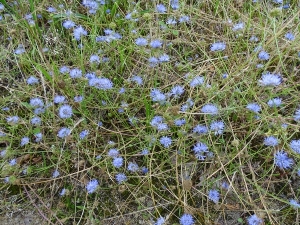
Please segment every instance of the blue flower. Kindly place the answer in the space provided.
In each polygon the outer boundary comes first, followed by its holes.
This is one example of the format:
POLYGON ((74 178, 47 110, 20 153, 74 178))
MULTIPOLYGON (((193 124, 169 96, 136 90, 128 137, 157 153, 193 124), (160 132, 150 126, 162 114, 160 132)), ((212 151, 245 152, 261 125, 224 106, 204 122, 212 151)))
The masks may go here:
POLYGON ((160 63, 169 62, 170 58, 169 55, 165 54, 164 54, 160 56, 159 57, 158 59, 160 63))
POLYGON ((99 184, 97 180, 95 179, 91 179, 93 180, 89 181, 87 185, 86 184, 87 193, 90 193, 88 194, 95 192, 99 184))
POLYGON ((146 46, 148 43, 147 39, 140 37, 135 40, 135 44, 139 46, 146 46))
POLYGON ((144 174, 148 173, 149 169, 145 167, 142 167, 141 170, 143 174, 144 174))
POLYGON ((139 170, 139 166, 135 163, 131 162, 130 161, 127 167, 127 170, 131 172, 137 172, 139 170))
POLYGON ((114 157, 112 158, 117 157, 119 156, 119 151, 115 148, 111 148, 113 149, 109 149, 108 154, 109 157, 114 157))
POLYGON ((64 196, 66 194, 66 190, 68 189, 63 188, 59 194, 60 196, 64 196))
POLYGON ((184 92, 184 87, 179 85, 177 85, 173 87, 170 92, 170 95, 172 95, 176 98, 179 98, 184 92))
POLYGON ((248 224, 251 225, 261 225, 263 222, 264 221, 255 214, 253 214, 253 215, 247 218, 248 224))
POLYGON ((19 117, 17 116, 10 116, 6 118, 7 123, 13 124, 17 124, 19 120, 19 117))
POLYGON ((39 83, 39 79, 33 76, 30 76, 27 80, 27 84, 29 85, 33 85, 39 83))
POLYGON ((298 109, 295 111, 294 120, 298 122, 300 121, 300 109, 298 109))
POLYGON ((75 27, 76 24, 72 21, 71 20, 68 20, 64 21, 62 25, 63 25, 63 27, 67 29, 71 29, 71 28, 75 27))
POLYGON ((256 113, 259 113, 261 110, 260 104, 259 106, 257 103, 249 103, 246 107, 247 109, 256 113))
POLYGON ((177 23, 176 19, 175 19, 171 17, 167 19, 166 24, 169 25, 176 25, 177 23))
POLYGON ((278 145, 279 143, 279 141, 276 137, 272 136, 268 136, 270 137, 266 137, 264 140, 263 144, 267 146, 271 146, 274 147, 278 145))
POLYGON ((49 6, 46 11, 50 13, 55 13, 57 11, 55 7, 49 6))
POLYGON ((57 137, 58 136, 60 138, 64 138, 70 135, 71 131, 69 128, 64 127, 62 128, 58 131, 57 137))
POLYGON ((249 40, 251 42, 258 42, 259 40, 256 36, 252 35, 249 40))
POLYGON ((152 101, 157 102, 162 102, 162 103, 166 101, 166 97, 165 94, 163 94, 160 90, 156 89, 152 89, 150 93, 150 97, 152 98, 152 101))
POLYGON ((162 46, 162 42, 160 40, 156 39, 150 42, 150 47, 155 48, 161 48, 162 46))
POLYGON ((269 60, 270 56, 269 53, 268 53, 265 51, 261 51, 260 53, 259 51, 258 58, 261 60, 269 60))
POLYGON ((88 130, 84 130, 80 133, 79 137, 80 139, 84 139, 86 137, 88 137, 86 136, 90 133, 89 132, 88 130))
POLYGON ((127 180, 127 176, 123 173, 118 173, 118 175, 117 173, 115 177, 118 183, 119 184, 120 184, 126 181, 127 180))
POLYGON ((161 137, 159 141, 160 141, 161 145, 163 145, 165 148, 169 148, 170 147, 172 143, 172 139, 170 137, 164 136, 162 137, 161 137))
POLYGON ((70 72, 70 68, 67 66, 61 66, 59 70, 61 72, 59 73, 66 74, 70 72))
POLYGON ((273 0, 274 3, 279 4, 283 4, 283 0, 273 0))
POLYGON ((272 98, 274 99, 270 99, 267 103, 269 107, 280 107, 282 104, 282 99, 280 98, 272 98))
POLYGON ((239 30, 243 30, 244 29, 244 25, 246 25, 242 22, 235 24, 232 29, 234 32, 239 30))
POLYGON ((16 165, 17 164, 17 160, 15 159, 13 159, 9 161, 9 165, 12 166, 16 165))
POLYGON ((175 10, 179 9, 179 0, 170 0, 170 4, 172 9, 175 10))
POLYGON ((45 112, 45 108, 39 107, 40 108, 35 108, 34 110, 34 114, 37 115, 43 114, 45 112))
POLYGON ((181 111, 185 112, 186 111, 191 108, 194 104, 193 100, 190 98, 188 98, 186 102, 186 103, 181 106, 181 111))
POLYGON ((74 30, 73 33, 74 37, 78 42, 81 38, 81 36, 85 36, 87 35, 87 31, 81 26, 77 26, 74 30))
POLYGON ((292 140, 290 143, 290 148, 296 153, 300 154, 300 139, 296 140, 292 140))
POLYGON ((196 145, 194 145, 193 149, 195 156, 198 160, 203 160, 201 161, 205 160, 206 156, 205 157, 204 153, 208 153, 209 152, 208 149, 207 145, 201 142, 197 142, 199 143, 196 143, 196 145))
POLYGON ((278 74, 267 72, 267 73, 262 75, 261 79, 259 80, 259 84, 262 86, 277 86, 281 84, 282 80, 282 78, 280 74, 278 74))
POLYGON ((20 146, 23 146, 28 144, 30 139, 28 138, 30 137, 24 137, 21 139, 20 146))
POLYGON ((157 4, 156 8, 157 12, 161 13, 165 13, 167 11, 166 8, 163 4, 157 4))
POLYGON ((52 175, 53 178, 57 178, 60 174, 58 170, 55 170, 52 175))
POLYGON ((37 143, 42 141, 42 137, 43 137, 42 133, 38 133, 34 135, 35 139, 36 144, 37 143))
POLYGON ((217 190, 213 189, 211 190, 210 190, 208 194, 208 198, 213 201, 213 202, 217 204, 219 200, 220 196, 219 192, 217 190))
POLYGON ((207 114, 212 115, 216 115, 218 114, 218 110, 217 106, 216 106, 212 104, 207 104, 205 105, 201 108, 201 112, 207 114))
POLYGON ((36 116, 37 117, 32 118, 31 120, 31 124, 34 125, 40 125, 41 123, 41 118, 36 116))
POLYGON ((148 60, 150 67, 156 67, 154 66, 158 65, 159 61, 156 57, 150 57, 148 60))
POLYGON ((61 103, 65 103, 66 102, 66 98, 65 97, 60 95, 56 95, 54 98, 54 103, 58 104, 61 103))
POLYGON ((59 117, 63 119, 66 119, 72 117, 73 113, 72 111, 72 107, 69 105, 62 105, 59 109, 59 117))
POLYGON ((144 148, 141 152, 141 154, 144 156, 149 154, 149 150, 145 148, 145 150, 144 148))
POLYGON ((143 84, 143 80, 142 77, 138 76, 133 76, 130 80, 134 82, 138 85, 139 85, 139 86, 143 84))
POLYGON ((165 219, 163 217, 159 217, 161 218, 158 218, 154 225, 163 225, 165 223, 165 219))
POLYGON ((286 152, 282 150, 275 153, 274 157, 274 161, 275 165, 279 167, 281 169, 285 169, 290 168, 293 164, 294 163, 293 159, 289 158, 286 152))
POLYGON ((82 70, 81 70, 78 68, 73 68, 75 69, 71 69, 70 72, 70 77, 74 79, 77 78, 81 78, 82 76, 82 70))
POLYGON ((154 116, 150 123, 151 126, 155 128, 159 131, 161 131, 168 130, 169 128, 167 124, 165 123, 164 122, 164 118, 161 116, 154 116))
POLYGON ((189 214, 183 214, 180 218, 179 223, 180 221, 180 225, 192 225, 194 224, 194 220, 192 216, 189 214))
POLYGON ((189 84, 190 84, 190 87, 196 87, 203 84, 204 82, 204 77, 201 76, 197 76, 195 77, 191 80, 189 84))
POLYGON ((193 129, 193 131, 191 132, 198 134, 206 134, 208 132, 208 128, 206 126, 202 125, 196 125, 193 129))
POLYGON ((75 96, 74 98, 74 102, 75 102, 79 103, 83 101, 84 97, 82 96, 75 96))
POLYGON ((182 16, 178 19, 179 23, 186 23, 190 21, 190 17, 185 15, 182 16))
POLYGON ((184 125, 185 123, 186 125, 186 121, 183 117, 182 119, 178 119, 174 120, 174 125, 179 127, 184 125))
POLYGON ((295 35, 294 37, 293 33, 289 32, 285 34, 285 38, 290 41, 294 41, 295 39, 295 35))
POLYGON ((97 11, 99 7, 99 3, 97 1, 91 0, 85 0, 81 3, 89 10, 87 11, 91 14, 95 14, 97 11))
POLYGON ((210 48, 210 51, 221 51, 225 50, 226 46, 225 42, 216 42, 212 44, 210 48))
POLYGON ((214 132, 215 135, 219 135, 223 134, 224 130, 224 128, 225 126, 223 121, 213 121, 210 125, 210 130, 214 132))
POLYGON ((289 202, 291 206, 295 209, 296 209, 300 208, 300 205, 297 200, 293 199, 290 199, 289 202))
POLYGON ((116 157, 112 160, 114 161, 112 162, 114 167, 119 168, 122 166, 123 166, 123 158, 121 157, 116 157))
POLYGON ((38 97, 30 99, 30 103, 29 104, 34 108, 43 107, 44 105, 44 103, 42 99, 38 97))
POLYGON ((15 50, 14 53, 18 55, 25 53, 26 51, 23 45, 20 44, 15 50))
POLYGON ((93 78, 89 80, 89 85, 93 87, 96 87, 97 89, 104 90, 112 89, 113 87, 113 83, 107 78, 93 78))
POLYGON ((100 62, 100 57, 97 55, 91 55, 90 57, 90 61, 91 65, 93 63, 99 64, 100 62))

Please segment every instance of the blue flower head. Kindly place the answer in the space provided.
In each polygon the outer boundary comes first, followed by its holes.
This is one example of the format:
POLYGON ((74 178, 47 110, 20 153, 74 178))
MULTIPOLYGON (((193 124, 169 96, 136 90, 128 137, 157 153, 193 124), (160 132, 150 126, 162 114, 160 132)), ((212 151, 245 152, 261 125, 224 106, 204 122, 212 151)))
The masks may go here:
POLYGON ((158 13, 165 13, 167 11, 166 7, 162 4, 157 4, 156 9, 158 13))
POLYGON ((40 125, 41 123, 41 118, 36 116, 31 119, 31 124, 34 125, 40 125))
POLYGON ((72 21, 71 20, 67 20, 62 23, 64 24, 62 24, 65 29, 70 29, 74 27, 75 27, 76 24, 72 21))
POLYGON ((13 124, 17 124, 19 120, 19 117, 17 116, 10 116, 6 118, 7 123, 13 124))
POLYGON ((70 135, 71 131, 69 128, 64 127, 62 128, 58 131, 57 137, 58 136, 60 138, 64 138, 70 135))
POLYGON ((180 225, 194 225, 194 221, 193 217, 189 214, 183 214, 180 218, 179 223, 180 221, 180 225))
POLYGON ((156 89, 152 89, 150 93, 150 97, 152 98, 152 101, 156 102, 160 102, 163 103, 167 100, 166 99, 165 93, 164 95, 160 90, 156 89))
POLYGON ((235 24, 232 29, 235 33, 235 31, 243 30, 244 29, 244 25, 246 25, 242 22, 235 24))
POLYGON ((113 88, 113 83, 107 78, 99 78, 95 77, 97 78, 93 78, 89 80, 89 85, 93 87, 96 87, 97 89, 104 90, 108 90, 113 88))
POLYGON ((166 54, 162 54, 161 57, 160 55, 158 59, 160 63, 169 62, 170 58, 170 56, 166 54))
POLYGON ((293 199, 290 199, 289 202, 291 206, 295 209, 299 209, 300 207, 300 205, 297 200, 293 199))
POLYGON ((44 103, 42 99, 38 97, 30 99, 30 103, 29 103, 33 108, 37 108, 45 106, 44 105, 44 103))
POLYGON ((207 104, 205 105, 201 108, 201 112, 207 114, 212 115, 216 115, 218 114, 218 110, 217 106, 216 106, 212 104, 207 104))
POLYGON ((261 225, 263 222, 264 221, 255 214, 253 214, 253 215, 247 218, 247 221, 249 225, 261 225))
POLYGON ((82 96, 75 96, 74 98, 74 102, 75 102, 79 103, 83 101, 84 97, 82 96))
POLYGON ((58 170, 55 170, 52 175, 53 178, 57 178, 60 174, 58 170))
POLYGON ((127 170, 131 172, 137 172, 139 170, 139 166, 135 163, 131 162, 130 161, 127 167, 127 170))
POLYGON ((158 65, 159 61, 159 59, 155 57, 150 57, 148 60, 150 67, 156 67, 154 66, 158 65))
POLYGON ((116 157, 112 160, 114 161, 112 162, 114 167, 119 168, 122 166, 123 166, 123 158, 121 157, 116 157))
POLYGON ((210 190, 208 194, 208 198, 212 201, 217 204, 219 200, 220 196, 219 192, 217 190, 213 189, 211 190, 210 190))
POLYGON ((73 113, 72 111, 72 107, 69 105, 62 105, 59 109, 59 117, 63 119, 66 119, 72 117, 73 113))
POLYGON ((269 60, 270 56, 269 53, 268 53, 265 51, 260 51, 258 55, 258 58, 261 60, 269 60))
POLYGON ((75 69, 71 69, 69 75, 70 73, 70 77, 74 79, 75 78, 81 78, 82 76, 82 70, 81 70, 78 68, 73 68, 75 69))
POLYGON ((79 134, 79 138, 82 139, 86 138, 89 133, 89 131, 88 130, 84 130, 79 134))
POLYGON ((246 107, 247 109, 256 113, 259 113, 261 110, 260 104, 259 106, 257 103, 249 103, 246 107))
POLYGON ((161 137, 159 141, 160 141, 161 145, 163 145, 165 148, 169 148, 170 147, 172 143, 172 139, 170 137, 164 136, 162 137, 161 137))
POLYGON ((138 76, 134 76, 130 79, 133 83, 134 81, 138 86, 139 84, 139 86, 143 84, 143 80, 142 77, 138 76))
POLYGON ((99 56, 97 55, 91 55, 90 58, 90 62, 91 64, 95 63, 96 64, 100 64, 101 61, 99 56))
POLYGON ((185 123, 186 125, 186 121, 183 117, 182 119, 178 119, 174 120, 174 125, 179 127, 184 125, 185 123))
POLYGON ((296 140, 292 140, 290 143, 290 148, 296 153, 300 154, 300 139, 296 140))
POLYGON ((274 157, 274 161, 275 165, 279 167, 281 169, 286 169, 290 168, 293 164, 294 163, 293 159, 289 158, 286 152, 282 150, 275 153, 274 157))
POLYGON ((159 217, 161 218, 158 218, 156 222, 155 221, 154 225, 163 225, 165 223, 165 219, 163 217, 159 217))
POLYGON ((196 87, 202 85, 204 82, 204 77, 200 76, 197 76, 195 77, 191 80, 189 84, 191 88, 196 87))
POLYGON ((17 160, 15 159, 13 159, 9 161, 9 165, 12 166, 16 165, 17 164, 17 160))
POLYGON ((74 29, 73 33, 74 37, 78 42, 80 40, 82 36, 87 36, 88 33, 87 32, 82 26, 78 26, 74 29))
POLYGON ((30 76, 27 80, 27 84, 29 85, 33 85, 39 83, 39 79, 33 76, 30 76))
POLYGON ((150 47, 155 48, 161 48, 162 46, 162 42, 160 40, 156 39, 150 42, 150 47))
POLYGON ((206 134, 208 132, 208 128, 206 126, 202 125, 196 125, 193 129, 193 131, 191 132, 198 134, 206 134))
POLYGON ((182 16, 178 19, 179 23, 186 23, 190 21, 190 17, 185 15, 182 16))
POLYGON ((275 137, 274 136, 270 136, 265 138, 263 143, 265 144, 263 145, 275 147, 276 146, 279 144, 279 140, 275 137))
POLYGON ((295 35, 294 37, 293 33, 289 32, 285 34, 285 38, 290 41, 294 41, 295 39, 295 35))
POLYGON ((169 128, 167 124, 168 123, 164 123, 164 118, 161 116, 154 116, 150 123, 151 126, 155 128, 159 131, 161 131, 168 130, 169 128))
POLYGON ((225 126, 223 121, 213 121, 210 125, 210 130, 214 132, 215 135, 219 135, 223 134, 224 130, 224 128, 225 126))
POLYGON ((91 194, 91 193, 95 192, 99 184, 97 180, 96 179, 92 179, 91 182, 90 180, 86 186, 87 193, 91 194))
POLYGON ((108 152, 108 156, 110 157, 114 157, 112 158, 117 157, 119 156, 119 151, 115 148, 110 149, 108 152))
POLYGON ((267 73, 262 75, 261 79, 259 80, 259 84, 262 86, 277 86, 281 84, 282 82, 282 78, 280 74, 278 74, 267 72, 267 73))
POLYGON ((300 120, 300 109, 297 109, 295 112, 294 116, 294 120, 297 122, 299 122, 300 120))
POLYGON ((36 144, 37 143, 42 141, 42 137, 43 137, 42 133, 38 133, 34 135, 35 139, 36 144))
POLYGON ((170 0, 170 4, 172 9, 174 10, 178 10, 179 8, 179 0, 170 0))
POLYGON ((204 153, 208 153, 209 152, 208 149, 207 145, 201 142, 197 142, 199 143, 196 143, 196 145, 194 145, 193 149, 195 156, 198 160, 203 160, 201 161, 205 160, 206 156, 205 157, 204 153))
POLYGON ((216 42, 212 44, 210 48, 210 51, 214 51, 212 52, 217 51, 221 51, 225 50, 226 46, 225 42, 216 42))
POLYGON ((28 144, 30 140, 29 137, 24 137, 21 139, 20 146, 23 146, 28 144))
POLYGON ((119 184, 120 184, 126 181, 127 180, 127 176, 123 173, 118 173, 115 177, 118 183, 119 184))
POLYGON ((270 99, 267 103, 269 107, 280 107, 282 104, 282 99, 280 98, 272 98, 274 99, 270 99))
POLYGON ((179 85, 177 85, 173 87, 170 92, 170 95, 174 96, 175 98, 179 98, 184 92, 184 87, 179 85))
POLYGON ((135 44, 139 46, 146 46, 148 44, 148 40, 144 38, 140 37, 136 39, 135 40, 135 44))
POLYGON ((59 70, 61 72, 59 73, 66 74, 70 72, 70 68, 67 66, 61 66, 59 70))

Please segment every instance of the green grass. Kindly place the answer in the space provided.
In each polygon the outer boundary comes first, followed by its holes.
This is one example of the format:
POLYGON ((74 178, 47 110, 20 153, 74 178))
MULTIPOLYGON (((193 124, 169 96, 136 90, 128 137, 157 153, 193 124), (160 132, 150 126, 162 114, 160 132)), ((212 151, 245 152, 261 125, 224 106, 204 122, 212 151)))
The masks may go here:
MULTIPOLYGON (((0 131, 4 133, 0 138, 1 197, 4 205, 8 205, 11 198, 16 198, 24 207, 28 204, 38 208, 43 217, 54 224, 154 224, 159 217, 164 217, 167 224, 179 224, 179 220, 184 213, 192 214, 195 224, 247 224, 247 218, 254 214, 264 220, 264 224, 297 224, 299 219, 298 209, 293 208, 289 203, 290 199, 299 200, 298 154, 291 149, 290 142, 299 139, 299 122, 293 119, 295 112, 299 107, 299 7, 297 1, 290 1, 290 9, 279 9, 280 5, 267 1, 198 1, 181 0, 179 10, 172 10, 168 1, 139 1, 135 4, 123 0, 109 1, 92 16, 80 1, 53 1, 52 6, 58 10, 54 13, 47 12, 48 2, 37 0, 25 1, 19 0, 17 6, 8 1, 0 0, 5 7, 0 24, 1 39, 0 58, 0 131), (184 86, 185 92, 178 98, 170 97, 165 105, 154 101, 150 97, 151 89, 156 88, 166 94, 176 85, 184 86), (222 120, 225 125, 224 133, 216 136, 211 130, 205 135, 195 135, 192 131, 197 124, 208 126, 215 120, 222 120), (109 90, 100 90, 90 86, 85 74, 89 72, 94 72, 96 76, 110 79, 114 87, 109 90), (35 116, 29 100, 35 97, 42 98, 47 108, 40 116, 42 123, 38 126, 31 125, 30 120, 35 116), (89 34, 78 41, 73 38, 73 29, 66 29, 61 25, 68 17, 67 9, 71 10, 70 19, 87 30, 89 34), (53 104, 55 95, 64 95, 74 111, 71 118, 61 119, 57 113, 61 104, 53 104), (278 87, 263 87, 258 84, 262 74, 268 71, 281 74, 283 81, 278 87), (295 163, 288 169, 280 169, 274 163, 274 154, 282 148, 295 163), (192 150, 197 142, 205 143, 212 154, 203 161, 197 159, 192 150), (139 36, 149 40, 158 39, 164 42, 162 48, 139 47, 134 42, 139 36), (123 38, 107 42, 96 42, 96 37, 105 35, 103 29, 111 29, 121 34, 123 38), (117 148, 124 161, 123 167, 115 168, 108 153, 110 148, 117 148), (83 76, 74 80, 67 74, 59 73, 62 65, 81 69, 83 76), (151 126, 151 120, 158 115, 163 117, 169 129, 164 131, 158 131, 151 126), (170 56, 170 61, 151 68, 148 61, 151 56, 158 57, 165 53, 170 56), (215 117, 201 113, 201 108, 208 103, 218 105, 219 113, 215 117), (195 88, 190 87, 187 75, 193 77, 200 75, 204 77, 204 84, 195 88), (166 20, 170 17, 178 19, 185 14, 190 17, 190 22, 167 25, 166 20), (258 45, 271 55, 268 61, 261 61, 254 50, 258 45), (267 136, 274 136, 280 140, 279 145, 270 148, 262 143, 267 136), (217 52, 210 51, 211 44, 219 41, 226 42, 226 50, 217 52), (97 179, 99 186, 95 192, 87 194, 86 186, 91 179, 97 179), (245 107, 252 102, 258 103, 261 107, 258 117, 245 107), (219 190, 220 198, 216 204, 207 197, 210 189, 219 190), (268 107, 268 99, 282 97, 283 104, 276 108, 268 107), (90 64, 90 56, 109 57, 109 62, 90 64), (72 133, 62 140, 57 135, 62 126, 70 128, 72 133), (172 137, 172 146, 166 149, 158 140, 163 136, 172 137), (190 97, 195 103, 185 113, 180 109, 190 97), (127 168, 129 162, 136 162, 140 168, 139 172, 130 172, 127 168), (168 8, 167 13, 157 13, 155 8, 160 2, 168 8), (119 173, 125 173, 128 179, 119 185, 115 177, 119 173), (40 80, 37 85, 29 85, 25 82, 32 75, 40 80), (185 118, 186 124, 180 127, 174 126, 174 119, 185 118), (19 116, 19 122, 14 125, 7 122, 8 116, 19 116), (244 29, 234 32, 231 27, 240 22, 244 22, 244 29), (13 53, 21 43, 27 51, 21 55, 13 53), (136 74, 143 78, 143 84, 139 85, 131 80, 136 74), (295 41, 288 41, 284 36, 289 31, 295 35, 295 41), (34 134, 43 133, 43 140, 36 144, 34 134), (30 142, 22 147, 19 142, 25 136, 30 138, 30 142), (88 136, 82 140, 78 137, 83 130, 89 130, 88 136), (31 13, 34 24, 30 25, 24 16, 31 13), (73 98, 81 94, 85 99, 78 104, 73 98), (124 19, 129 12, 136 21, 124 19), (149 155, 143 156, 140 152, 147 147, 149 155), (258 43, 248 40, 254 35, 258 37, 258 43), (61 174, 55 178, 51 176, 56 169, 61 174), (224 181, 230 185, 229 189, 221 188, 224 181), (118 91, 123 87, 127 90, 123 95, 118 91), (12 159, 16 159, 16 165, 8 165, 12 159), (141 167, 147 167, 148 173, 141 172, 141 167), (64 187, 67 191, 62 197, 60 193, 64 187), (129 118, 136 118, 136 122, 130 123, 129 118), (263 64, 262 68, 256 68, 259 63, 263 64), (224 73, 228 74, 228 78, 222 78, 224 73), (98 127, 100 121, 104 124, 98 127)), ((4 206, 0 211, 4 216, 7 212, 4 206)))

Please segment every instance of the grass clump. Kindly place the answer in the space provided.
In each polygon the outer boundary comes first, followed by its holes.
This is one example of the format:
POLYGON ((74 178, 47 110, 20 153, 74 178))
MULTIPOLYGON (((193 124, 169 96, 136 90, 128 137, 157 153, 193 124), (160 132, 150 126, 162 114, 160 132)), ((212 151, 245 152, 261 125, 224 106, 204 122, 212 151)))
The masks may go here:
POLYGON ((21 202, 33 204, 49 223, 66 224, 179 224, 183 225, 202 224, 298 224, 299 166, 300 138, 298 134, 300 117, 299 100, 299 7, 296 1, 285 2, 277 1, 190 1, 186 0, 154 1, 143 0, 131 2, 120 0, 53 1, 51 5, 46 1, 22 1, 15 2, 1 1, 0 28, 1 32, 0 141, 1 188, 4 201, 15 195, 21 202))

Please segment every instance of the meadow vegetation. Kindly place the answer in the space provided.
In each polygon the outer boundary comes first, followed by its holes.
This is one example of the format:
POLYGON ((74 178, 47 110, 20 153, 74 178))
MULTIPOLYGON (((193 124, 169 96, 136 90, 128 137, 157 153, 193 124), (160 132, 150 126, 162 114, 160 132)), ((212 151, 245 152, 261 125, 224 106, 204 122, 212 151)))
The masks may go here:
POLYGON ((1 215, 6 215, 5 206, 13 198, 16 202, 36 208, 47 224, 152 224, 156 225, 229 224, 299 224, 300 152, 300 71, 299 17, 300 7, 298 0, 283 1, 279 0, 142 0, 138 1, 116 0, 20 0, 12 1, 0 0, 0 98, 0 188, 2 203, 1 215))

